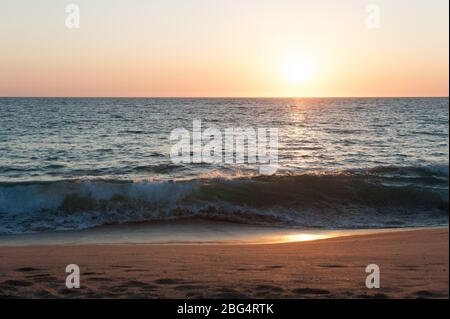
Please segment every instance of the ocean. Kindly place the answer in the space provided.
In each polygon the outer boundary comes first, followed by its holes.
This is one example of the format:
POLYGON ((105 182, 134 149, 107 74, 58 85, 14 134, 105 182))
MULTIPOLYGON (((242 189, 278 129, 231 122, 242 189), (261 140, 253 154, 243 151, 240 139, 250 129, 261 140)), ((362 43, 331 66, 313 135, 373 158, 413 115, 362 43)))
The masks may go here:
POLYGON ((359 229, 440 226, 448 226, 449 98, 350 98, 260 99, 94 98, 0 98, 0 235, 77 230, 107 225, 192 219, 226 221, 245 224, 300 229, 359 229), (222 132, 228 128, 274 128, 278 130, 277 171, 272 175, 262 174, 255 163, 195 162, 173 162, 171 133, 179 127, 191 132, 195 120, 201 121, 203 128, 215 128, 222 132))

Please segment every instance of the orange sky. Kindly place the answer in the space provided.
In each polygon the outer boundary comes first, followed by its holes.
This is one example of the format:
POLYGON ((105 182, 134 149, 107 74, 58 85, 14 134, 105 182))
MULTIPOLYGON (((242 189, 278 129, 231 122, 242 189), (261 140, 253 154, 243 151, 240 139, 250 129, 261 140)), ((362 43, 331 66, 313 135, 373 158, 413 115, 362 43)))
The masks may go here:
POLYGON ((133 0, 127 1, 85 0, 73 1, 80 6, 80 29, 70 30, 65 27, 65 3, 57 0, 44 0, 34 3, 24 0, 2 1, 0 13, 0 96, 189 96, 232 97, 325 96, 448 96, 449 44, 449 0, 375 0, 380 9, 380 28, 368 29, 366 6, 375 1, 351 0, 322 0, 318 1, 284 0, 209 1, 205 0, 133 0))

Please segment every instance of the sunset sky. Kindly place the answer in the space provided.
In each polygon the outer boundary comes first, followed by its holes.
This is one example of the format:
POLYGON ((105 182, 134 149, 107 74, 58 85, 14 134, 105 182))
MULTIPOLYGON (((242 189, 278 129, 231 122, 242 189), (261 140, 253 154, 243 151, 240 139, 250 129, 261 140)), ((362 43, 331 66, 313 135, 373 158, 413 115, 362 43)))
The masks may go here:
POLYGON ((143 96, 204 97, 357 96, 448 96, 449 76, 449 0, 317 0, 70 0, 1 0, 0 8, 0 96, 143 96), (81 10, 80 29, 68 29, 65 25, 66 16, 65 9, 70 2, 78 4, 81 10), (366 6, 372 3, 378 4, 381 11, 379 29, 371 29, 366 26, 366 6))

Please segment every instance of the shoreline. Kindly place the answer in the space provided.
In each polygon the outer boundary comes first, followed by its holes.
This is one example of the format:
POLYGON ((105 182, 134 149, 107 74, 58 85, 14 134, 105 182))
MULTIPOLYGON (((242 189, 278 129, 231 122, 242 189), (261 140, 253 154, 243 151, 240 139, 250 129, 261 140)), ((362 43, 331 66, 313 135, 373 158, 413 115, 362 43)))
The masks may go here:
POLYGON ((91 244, 74 246, 62 245, 0 247, 0 290, 2 298, 174 298, 187 299, 210 298, 357 298, 448 298, 448 275, 449 245, 448 228, 394 231, 381 233, 338 237, 322 240, 253 245, 222 245, 218 244, 198 245, 117 244, 103 245, 91 244), (70 290, 65 287, 65 267, 70 264, 80 265, 81 289, 70 290), (379 265, 381 272, 381 289, 370 289, 365 288, 366 267, 371 264, 379 265))
POLYGON ((223 245, 278 244, 282 243, 312 241, 343 237, 420 230, 447 229, 449 226, 390 228, 346 229, 302 229, 242 224, 230 222, 207 221, 195 219, 190 219, 174 221, 165 221, 102 226, 88 229, 80 230, 57 231, 27 234, 0 235, 0 247, 41 246, 71 246, 94 245, 223 245))

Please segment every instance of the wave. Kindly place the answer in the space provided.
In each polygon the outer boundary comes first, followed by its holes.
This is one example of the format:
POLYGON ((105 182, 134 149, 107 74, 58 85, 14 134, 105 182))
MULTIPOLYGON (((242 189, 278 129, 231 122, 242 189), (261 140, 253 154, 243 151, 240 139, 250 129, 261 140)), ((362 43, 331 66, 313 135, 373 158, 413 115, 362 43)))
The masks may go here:
POLYGON ((66 180, 51 182, 0 183, 0 234, 25 233, 46 231, 83 229, 102 225, 180 219, 192 217, 255 224, 290 227, 353 228, 432 226, 448 224, 448 166, 427 167, 382 167, 334 172, 323 172, 228 178, 220 175, 190 180, 164 182, 152 181, 87 180, 66 180))

